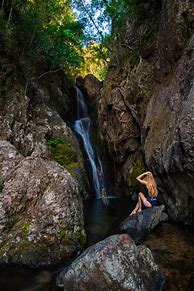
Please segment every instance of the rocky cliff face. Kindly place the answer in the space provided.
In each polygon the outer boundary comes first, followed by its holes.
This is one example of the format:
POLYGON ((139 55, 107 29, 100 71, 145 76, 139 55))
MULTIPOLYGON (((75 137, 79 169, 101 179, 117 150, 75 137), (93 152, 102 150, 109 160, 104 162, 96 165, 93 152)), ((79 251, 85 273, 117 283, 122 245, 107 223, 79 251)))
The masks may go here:
POLYGON ((120 41, 116 40, 114 45, 115 53, 111 61, 106 79, 100 94, 98 109, 98 114, 101 126, 111 154, 119 170, 117 181, 118 185, 124 181, 127 191, 134 181, 134 177, 147 167, 153 171, 160 189, 160 198, 167 206, 172 219, 193 223, 194 204, 193 177, 194 170, 192 164, 194 163, 193 156, 193 113, 192 64, 192 52, 193 48, 192 33, 194 20, 193 13, 193 2, 188 0, 164 1, 146 1, 137 9, 135 18, 129 16, 126 22, 124 35, 120 41))
POLYGON ((147 133, 144 147, 147 166, 152 168, 155 174, 158 178, 158 183, 161 188, 163 201, 168 205, 171 216, 177 220, 186 220, 193 221, 194 205, 194 142, 193 138, 194 134, 194 92, 193 79, 194 75, 193 71, 194 63, 192 56, 194 44, 194 38, 192 38, 173 72, 167 81, 155 89, 148 106, 144 123, 147 133))
POLYGON ((80 173, 84 175, 82 158, 74 135, 62 118, 67 111, 68 101, 68 88, 65 76, 62 71, 51 74, 46 74, 39 77, 28 79, 24 71, 8 58, 4 56, 2 63, 6 70, 2 70, 1 81, 0 114, 0 174, 1 178, 0 197, 0 240, 1 258, 0 263, 5 262, 23 263, 32 266, 38 266, 56 263, 69 256, 85 242, 85 235, 83 227, 83 213, 82 202, 78 183, 74 176, 80 173))

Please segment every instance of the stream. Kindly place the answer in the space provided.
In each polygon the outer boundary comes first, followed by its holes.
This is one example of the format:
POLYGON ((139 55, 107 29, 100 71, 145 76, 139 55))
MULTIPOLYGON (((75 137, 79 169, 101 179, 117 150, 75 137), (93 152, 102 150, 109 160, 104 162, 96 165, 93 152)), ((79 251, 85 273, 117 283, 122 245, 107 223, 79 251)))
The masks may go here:
MULTIPOLYGON (((193 228, 169 223, 163 223, 154 229, 148 236, 144 243, 148 247, 152 250, 153 255, 160 269, 166 277, 166 285, 163 291, 192 291, 194 284, 194 232, 193 228)), ((88 246, 93 244, 116 232, 121 221, 123 221, 131 210, 129 198, 114 198, 110 200, 110 207, 104 207, 100 199, 93 199, 85 201, 84 205, 85 225, 87 236, 87 242, 88 246)), ((47 270, 36 270, 19 266, 2 266, 0 270, 0 291, 55 291, 62 290, 55 286, 56 275, 70 262, 64 262, 64 264, 47 270)))

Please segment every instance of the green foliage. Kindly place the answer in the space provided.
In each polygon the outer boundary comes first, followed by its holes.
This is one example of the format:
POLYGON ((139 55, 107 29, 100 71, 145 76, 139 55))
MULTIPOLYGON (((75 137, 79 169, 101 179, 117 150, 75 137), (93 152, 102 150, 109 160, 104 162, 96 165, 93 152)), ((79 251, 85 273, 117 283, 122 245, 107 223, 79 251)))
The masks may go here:
POLYGON ((126 21, 130 21, 134 19, 140 19, 146 15, 145 10, 145 6, 141 4, 146 0, 87 0, 75 1, 77 0, 72 0, 72 5, 75 9, 79 20, 83 25, 87 41, 86 49, 84 51, 84 62, 80 68, 81 74, 85 75, 89 71, 102 81, 105 77, 107 72, 107 63, 115 48, 115 40, 117 44, 122 41, 122 38, 126 21))
POLYGON ((65 231, 63 228, 60 228, 58 232, 60 237, 63 238, 64 237, 66 232, 65 231))
POLYGON ((2 177, 0 177, 0 192, 2 192, 4 185, 4 181, 2 177))
POLYGON ((39 0, 3 0, 0 11, 0 28, 1 44, 6 51, 11 54, 17 59, 19 63, 28 66, 38 63, 49 64, 50 68, 61 67, 71 76, 77 74, 85 75, 91 72, 100 79, 104 79, 106 75, 107 65, 111 53, 113 49, 113 44, 115 40, 122 37, 122 30, 127 19, 138 18, 145 14, 144 8, 142 4, 144 0, 65 0, 49 0, 45 1, 39 0), (75 10, 77 15, 77 20, 75 16, 75 10))
POLYGON ((91 45, 83 48, 84 60, 80 67, 75 71, 77 75, 82 75, 83 77, 87 75, 88 74, 92 74, 98 78, 99 80, 103 80, 105 78, 107 71, 107 64, 109 53, 107 49, 108 48, 103 47, 101 43, 96 42, 91 45))
POLYGON ((98 76, 99 80, 104 80, 107 74, 108 69, 107 66, 103 66, 105 67, 100 68, 98 72, 98 76))
POLYGON ((69 70, 81 63, 82 59, 81 53, 82 51, 82 43, 84 39, 81 23, 77 22, 71 8, 69 0, 49 0, 45 1, 39 0, 17 0, 13 1, 4 1, 4 5, 1 10, 0 31, 5 49, 13 53, 18 57, 20 61, 24 63, 28 60, 32 63, 37 62, 48 62, 54 65, 64 66, 69 70))
MULTIPOLYGON (((72 5, 76 10, 80 21, 86 29, 84 31, 87 36, 87 40, 94 39, 103 43, 104 43, 107 36, 111 34, 113 37, 122 33, 123 25, 126 20, 126 18, 130 19, 139 18, 144 14, 144 10, 141 5, 146 0, 84 0, 76 1, 78 0, 72 0, 72 5)), ((109 41, 105 44, 108 45, 109 41)))
POLYGON ((64 144, 65 143, 65 139, 64 136, 60 136, 55 139, 52 139, 48 140, 48 145, 55 147, 60 144, 64 144))
POLYGON ((57 162, 65 168, 73 175, 75 175, 75 169, 79 168, 81 166, 80 163, 78 152, 78 151, 75 146, 73 146, 70 142, 66 140, 64 136, 60 136, 56 138, 54 138, 52 137, 52 133, 47 133, 46 138, 47 138, 47 142, 48 144, 52 155, 57 162), (49 134, 49 138, 48 140, 48 136, 49 134))
POLYGON ((24 223, 23 227, 22 228, 22 229, 24 233, 28 233, 30 229, 30 227, 29 223, 24 223))

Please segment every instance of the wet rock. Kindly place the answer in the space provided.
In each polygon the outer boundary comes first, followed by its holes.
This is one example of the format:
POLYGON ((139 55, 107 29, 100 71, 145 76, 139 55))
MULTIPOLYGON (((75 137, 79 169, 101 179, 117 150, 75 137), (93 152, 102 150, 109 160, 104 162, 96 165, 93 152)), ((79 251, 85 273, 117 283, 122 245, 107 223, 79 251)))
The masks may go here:
POLYGON ((83 225, 83 220, 82 203, 78 188, 78 184, 68 172, 62 167, 52 160, 46 160, 42 158, 35 151, 31 156, 25 157, 18 153, 14 146, 6 141, 0 141, 0 168, 4 181, 4 186, 2 192, 0 192, 0 263, 19 263, 31 266, 37 266, 55 264, 72 255, 74 251, 82 246, 85 241, 85 235, 83 225))
POLYGON ((81 89, 84 85, 84 78, 82 76, 78 76, 76 79, 76 86, 80 87, 81 89))
POLYGON ((126 233, 121 235, 114 235, 104 240, 89 248, 58 276, 57 284, 62 287, 67 291, 84 290, 92 290, 97 291, 112 290, 148 291, 161 290, 164 283, 164 278, 154 261, 151 251, 143 245, 137 247, 132 240, 126 233))
POLYGON ((163 205, 155 207, 149 208, 148 208, 142 211, 128 217, 121 224, 119 228, 121 232, 123 232, 129 234, 136 244, 142 242, 148 233, 161 222, 163 221, 167 221, 168 219, 168 215, 164 212, 165 208, 164 205, 163 205))
POLYGON ((93 99, 97 97, 102 86, 102 82, 99 81, 94 75, 90 74, 88 74, 84 79, 83 84, 83 88, 89 98, 93 99))

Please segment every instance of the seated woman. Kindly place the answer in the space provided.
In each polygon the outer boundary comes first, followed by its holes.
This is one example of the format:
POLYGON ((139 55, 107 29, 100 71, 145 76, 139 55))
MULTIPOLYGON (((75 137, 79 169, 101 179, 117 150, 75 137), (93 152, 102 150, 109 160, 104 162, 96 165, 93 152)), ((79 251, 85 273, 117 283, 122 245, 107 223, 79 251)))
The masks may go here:
POLYGON ((148 191, 148 198, 145 197, 145 196, 141 191, 138 195, 138 201, 134 209, 131 213, 130 215, 137 213, 135 212, 140 212, 142 209, 142 201, 144 205, 144 206, 148 208, 153 206, 157 206, 158 204, 157 198, 158 192, 157 188, 156 183, 152 174, 150 171, 149 171, 140 175, 136 178, 141 184, 145 185, 148 191))

